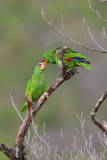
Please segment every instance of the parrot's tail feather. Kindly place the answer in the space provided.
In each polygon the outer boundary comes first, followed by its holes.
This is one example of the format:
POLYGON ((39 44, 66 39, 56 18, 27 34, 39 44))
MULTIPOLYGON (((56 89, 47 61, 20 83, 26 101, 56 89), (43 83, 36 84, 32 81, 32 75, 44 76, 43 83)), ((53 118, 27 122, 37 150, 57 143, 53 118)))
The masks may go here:
POLYGON ((86 60, 87 64, 91 64, 89 63, 91 62, 87 61, 86 60))
POLYGON ((26 101, 22 109, 21 108, 21 112, 24 112, 27 108, 27 103, 26 101))
POLYGON ((93 70, 92 67, 88 66, 90 65, 84 63, 80 63, 80 66, 87 68, 87 69, 92 71, 93 70))

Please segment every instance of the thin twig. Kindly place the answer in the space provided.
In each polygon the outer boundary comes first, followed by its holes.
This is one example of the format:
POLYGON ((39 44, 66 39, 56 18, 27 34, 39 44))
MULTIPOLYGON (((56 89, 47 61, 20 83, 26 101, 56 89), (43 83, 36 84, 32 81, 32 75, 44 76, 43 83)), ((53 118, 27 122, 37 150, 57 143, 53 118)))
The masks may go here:
POLYGON ((84 17, 83 21, 82 34, 82 43, 84 43, 84 37, 85 25, 85 19, 84 17))
POLYGON ((99 47, 102 51, 107 52, 107 49, 106 51, 103 47, 102 48, 99 44, 94 38, 92 34, 88 25, 87 24, 88 31, 91 38, 98 48, 99 47))
MULTIPOLYGON (((98 11, 93 9, 91 4, 91 0, 88 0, 89 4, 89 8, 90 8, 92 12, 96 13, 99 18, 106 22, 107 22, 107 20, 102 17, 98 11)), ((107 2, 107 0, 101 0, 99 1, 106 2, 107 2)))
POLYGON ((15 104, 13 98, 11 94, 10 95, 11 101, 13 106, 21 120, 23 121, 24 120, 20 113, 19 114, 18 108, 15 104))
POLYGON ((107 2, 107 0, 99 0, 102 2, 107 2))
POLYGON ((107 39, 107 35, 105 29, 105 27, 103 27, 103 31, 101 33, 102 36, 107 39))

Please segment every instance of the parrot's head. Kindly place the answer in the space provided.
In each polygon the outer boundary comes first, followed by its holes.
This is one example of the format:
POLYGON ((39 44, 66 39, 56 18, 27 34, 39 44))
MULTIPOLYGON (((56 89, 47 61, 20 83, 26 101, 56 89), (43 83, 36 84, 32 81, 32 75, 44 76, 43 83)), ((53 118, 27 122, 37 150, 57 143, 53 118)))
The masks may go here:
POLYGON ((56 54, 55 50, 49 50, 51 51, 47 51, 47 52, 43 54, 41 61, 44 62, 51 63, 55 63, 55 54, 56 54))
POLYGON ((33 72, 38 72, 43 71, 45 67, 47 64, 47 62, 41 62, 43 63, 38 63, 36 67, 35 66, 35 71, 33 72))

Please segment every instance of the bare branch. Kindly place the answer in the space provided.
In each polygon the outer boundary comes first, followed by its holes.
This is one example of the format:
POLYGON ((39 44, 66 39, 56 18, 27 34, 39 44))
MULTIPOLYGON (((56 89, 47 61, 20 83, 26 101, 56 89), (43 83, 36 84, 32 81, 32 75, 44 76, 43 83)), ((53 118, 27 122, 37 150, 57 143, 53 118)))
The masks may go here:
POLYGON ((85 128, 84 123, 85 125, 85 119, 83 117, 83 111, 79 117, 77 113, 77 117, 80 123, 81 129, 81 130, 80 132, 77 128, 76 130, 77 134, 77 137, 75 133, 73 146, 75 151, 75 152, 79 154, 76 154, 76 158, 75 159, 87 159, 85 160, 90 159, 90 160, 93 159, 91 160, 97 159, 104 160, 105 158, 106 153, 107 151, 107 147, 106 143, 107 141, 105 133, 104 133, 103 137, 99 135, 99 132, 98 134, 97 132, 98 136, 99 139, 98 139, 103 149, 103 152, 97 153, 95 147, 94 149, 94 145, 92 144, 94 144, 93 135, 92 133, 88 135, 87 134, 84 129, 85 128), (81 145, 79 144, 82 139, 83 139, 84 146, 81 145), (79 147, 81 146, 81 148, 79 147), (78 158, 77 157, 78 155, 78 158))
POLYGON ((89 27, 88 26, 87 24, 88 31, 91 38, 98 48, 99 47, 103 52, 104 50, 103 54, 104 52, 107 53, 107 50, 106 50, 100 46, 98 42, 97 43, 93 36, 91 32, 89 27))
POLYGON ((103 26, 103 31, 101 33, 102 36, 107 39, 107 37, 106 32, 104 27, 103 26))
MULTIPOLYGON (((45 15, 45 13, 43 9, 42 9, 41 13, 43 18, 48 25, 55 31, 60 35, 62 36, 69 41, 81 46, 91 51, 96 51, 102 53, 107 53, 107 50, 103 48, 103 51, 102 49, 100 49, 94 48, 96 49, 87 46, 84 42, 83 44, 83 32, 82 35, 82 43, 79 42, 74 40, 74 39, 69 37, 67 33, 65 31, 63 32, 59 29, 58 29, 53 25, 54 24, 47 20, 47 19, 45 15)), ((85 25, 84 23, 82 31, 83 29, 84 31, 84 25, 85 25)), ((100 46, 99 44, 100 48, 102 48, 101 46, 100 46)), ((97 43, 96 41, 95 45, 97 43)))
POLYGON ((99 0, 102 2, 107 2, 107 0, 99 0))
POLYGON ((101 105, 107 97, 107 91, 105 91, 101 97, 100 100, 99 98, 94 108, 93 107, 93 111, 91 113, 91 118, 94 124, 96 124, 107 136, 107 122, 105 121, 102 122, 102 123, 95 118, 97 112, 101 106, 101 105))
MULTIPOLYGON (((30 149, 34 158, 31 158, 35 160, 35 158, 38 160, 43 159, 50 160, 50 158, 50 157, 54 157, 52 158, 51 159, 57 160, 68 160, 70 157, 71 155, 71 160, 78 160, 82 159, 86 160, 88 159, 92 160, 97 159, 104 160, 106 156, 107 148, 107 138, 105 134, 104 133, 102 137, 98 131, 97 133, 99 142, 100 142, 101 151, 97 151, 94 146, 95 142, 96 143, 92 133, 88 135, 87 136, 87 132, 85 130, 85 124, 86 122, 83 116, 83 111, 80 116, 77 114, 80 124, 80 128, 78 131, 76 128, 76 132, 74 136, 74 142, 72 142, 72 146, 70 148, 65 146, 65 144, 63 144, 64 137, 64 133, 61 129, 61 137, 60 135, 61 140, 60 145, 56 146, 55 143, 53 146, 52 142, 50 143, 49 137, 45 132, 43 126, 43 131, 42 135, 39 135, 38 130, 38 126, 32 121, 33 125, 32 123, 34 134, 32 141, 29 147, 30 147, 30 149), (73 156, 72 154, 73 152, 73 156), (71 148, 72 147, 74 148, 71 148)), ((97 136, 96 137, 97 139, 97 136)))
POLYGON ((104 134, 102 138, 99 131, 97 133, 100 143, 104 149, 104 155, 107 151, 107 146, 106 141, 107 141, 105 133, 104 134))
POLYGON ((12 160, 14 160, 15 156, 14 158, 14 150, 13 149, 8 147, 5 145, 0 143, 0 151, 6 155, 6 156, 12 160))
MULTIPOLYGON (((89 8, 90 8, 92 12, 96 13, 99 18, 106 22, 107 22, 107 20, 102 17, 98 11, 93 9, 91 4, 91 0, 88 0, 89 4, 89 8)), ((107 0, 101 0, 99 1, 106 2, 107 2, 107 0)))

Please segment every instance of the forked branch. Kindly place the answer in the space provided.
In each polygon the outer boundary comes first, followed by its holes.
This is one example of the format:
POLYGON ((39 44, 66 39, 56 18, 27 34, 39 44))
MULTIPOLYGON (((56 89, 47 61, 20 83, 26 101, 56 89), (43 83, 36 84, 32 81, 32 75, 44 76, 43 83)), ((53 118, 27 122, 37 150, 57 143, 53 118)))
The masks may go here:
POLYGON ((95 118, 97 112, 101 106, 101 105, 105 100, 107 97, 107 91, 105 91, 101 97, 102 98, 99 98, 97 102, 90 115, 91 115, 91 118, 94 124, 96 124, 107 136, 107 122, 105 121, 101 122, 95 118))

